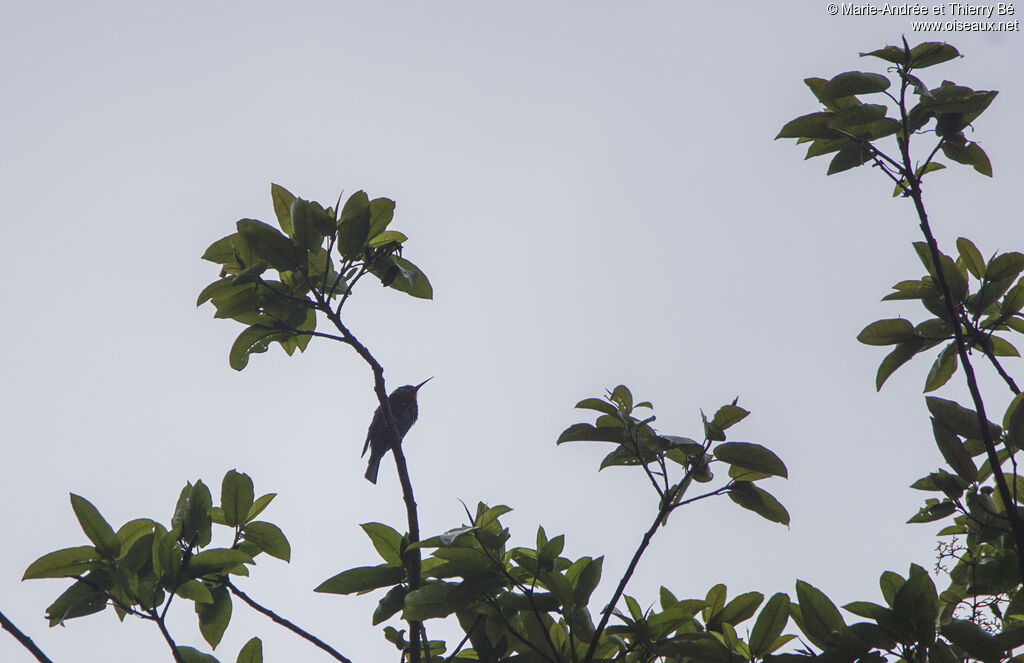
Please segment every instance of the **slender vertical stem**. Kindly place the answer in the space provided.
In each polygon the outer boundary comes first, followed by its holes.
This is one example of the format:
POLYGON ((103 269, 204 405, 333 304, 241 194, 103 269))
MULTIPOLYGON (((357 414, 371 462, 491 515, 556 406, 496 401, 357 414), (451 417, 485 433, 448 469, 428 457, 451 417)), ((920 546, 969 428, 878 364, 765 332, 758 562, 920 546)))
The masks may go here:
POLYGON ((1024 527, 1020 520, 1016 503, 1007 483, 989 427, 984 404, 969 355, 957 306, 942 267, 941 257, 936 240, 931 230, 924 204, 920 178, 915 172, 909 149, 910 133, 904 94, 908 86, 907 71, 900 68, 901 86, 900 104, 902 135, 897 137, 905 177, 920 223, 920 227, 928 246, 935 278, 940 290, 953 332, 958 356, 964 371, 977 416, 988 460, 1014 536, 1020 572, 1024 581, 1024 527))
POLYGON ((185 663, 185 662, 178 650, 177 646, 166 627, 164 619, 159 616, 155 610, 151 610, 149 614, 152 619, 156 622, 161 633, 171 650, 174 659, 176 663, 185 663))

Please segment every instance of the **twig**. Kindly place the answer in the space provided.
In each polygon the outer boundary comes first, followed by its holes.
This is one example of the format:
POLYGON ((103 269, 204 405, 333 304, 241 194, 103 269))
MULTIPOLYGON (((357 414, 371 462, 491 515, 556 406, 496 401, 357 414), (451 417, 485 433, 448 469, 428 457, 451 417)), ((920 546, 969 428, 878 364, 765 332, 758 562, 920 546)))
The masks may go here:
POLYGON ((35 644, 32 639, 19 630, 1 611, 0 613, 0 627, 7 631, 41 663, 53 663, 35 644))
POLYGON ((185 663, 185 662, 178 650, 177 646, 166 627, 163 619, 159 617, 155 609, 149 611, 149 614, 156 623, 161 633, 172 652, 173 657, 176 663, 185 663))
POLYGON ((273 621, 313 644, 337 660, 343 663, 353 663, 349 659, 315 636, 269 609, 259 604, 235 586, 229 579, 225 578, 224 583, 229 591, 255 610, 268 617, 273 621))

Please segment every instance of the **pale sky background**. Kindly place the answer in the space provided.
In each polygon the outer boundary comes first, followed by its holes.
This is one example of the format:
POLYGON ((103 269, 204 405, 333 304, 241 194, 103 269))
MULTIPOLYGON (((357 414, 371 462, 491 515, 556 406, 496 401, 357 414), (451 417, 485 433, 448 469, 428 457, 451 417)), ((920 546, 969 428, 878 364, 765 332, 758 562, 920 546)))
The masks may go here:
MULTIPOLYGON (((277 345, 239 374, 228 367, 228 348, 242 327, 193 304, 218 270, 198 257, 242 216, 273 221, 270 182, 328 205, 342 188, 397 200, 394 228, 409 235, 406 252, 431 278, 436 300, 427 303, 368 283, 348 305, 349 325, 385 365, 389 388, 437 376, 421 393, 421 418, 406 442, 425 536, 464 523, 460 500, 510 505, 511 545, 533 543, 537 524, 567 537, 566 555, 607 555, 594 610, 607 599, 657 506, 648 484, 634 469, 595 471, 607 445, 553 445, 561 429, 590 417, 573 404, 623 382, 655 406, 661 433, 700 436, 699 407, 709 413, 736 396, 754 414, 732 431, 732 439, 764 443, 786 460, 792 478, 766 482, 793 515, 790 529, 766 522, 721 497, 676 514, 655 540, 627 591, 648 606, 664 583, 679 597, 701 597, 717 581, 732 593, 787 591, 803 578, 840 603, 878 599, 877 577, 915 562, 933 567, 936 526, 904 525, 926 496, 906 487, 940 464, 920 392, 931 358, 906 366, 876 395, 873 375, 885 352, 854 340, 865 324, 882 317, 923 318, 913 303, 879 303, 893 282, 923 273, 908 243, 919 238, 910 203, 890 198, 891 183, 869 167, 826 179, 827 158, 803 162, 804 148, 772 139, 786 120, 818 109, 801 79, 884 65, 856 55, 889 44, 948 39, 968 57, 921 73, 934 86, 944 78, 1001 93, 974 132, 995 165, 992 181, 956 164, 928 179, 927 196, 936 233, 947 252, 958 234, 971 236, 984 253, 1024 249, 1020 209, 1024 35, 910 33, 910 18, 828 16, 825 3, 291 3, 115 3, 6 3, 0 11, 0 186, 5 206, 2 350, 0 607, 56 661, 171 660, 155 626, 103 613, 48 630, 42 614, 67 581, 19 581, 26 565, 45 552, 86 542, 67 500, 72 491, 91 499, 114 526, 143 515, 167 522, 184 481, 202 478, 217 494, 223 472, 234 467, 253 476, 257 492, 280 493, 264 516, 282 527, 294 547, 291 565, 263 556, 242 588, 359 661, 397 660, 370 617, 380 593, 356 599, 311 593, 317 584, 341 570, 378 561, 357 523, 382 521, 404 530, 405 516, 390 456, 376 488, 363 480, 359 453, 374 405, 370 372, 349 348, 315 339, 305 354, 288 359, 277 345)), ((236 602, 234 619, 215 655, 229 662, 253 634, 264 638, 266 661, 325 660, 317 650, 236 602)), ((177 641, 207 650, 185 601, 171 609, 177 641)), ((32 660, 10 636, 1 634, 0 662, 32 660)), ((998 414, 1008 400, 982 366, 998 414)), ((1005 363, 1020 378, 1021 361, 1005 363)))

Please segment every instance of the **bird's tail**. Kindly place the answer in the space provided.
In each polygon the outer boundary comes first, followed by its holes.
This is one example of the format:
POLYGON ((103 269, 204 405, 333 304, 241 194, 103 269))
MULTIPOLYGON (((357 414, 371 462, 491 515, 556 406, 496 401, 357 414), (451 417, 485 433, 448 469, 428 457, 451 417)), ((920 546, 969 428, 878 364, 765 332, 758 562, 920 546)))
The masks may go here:
POLYGON ((364 477, 373 484, 376 484, 379 467, 382 457, 378 455, 371 453, 369 460, 367 469, 364 477))

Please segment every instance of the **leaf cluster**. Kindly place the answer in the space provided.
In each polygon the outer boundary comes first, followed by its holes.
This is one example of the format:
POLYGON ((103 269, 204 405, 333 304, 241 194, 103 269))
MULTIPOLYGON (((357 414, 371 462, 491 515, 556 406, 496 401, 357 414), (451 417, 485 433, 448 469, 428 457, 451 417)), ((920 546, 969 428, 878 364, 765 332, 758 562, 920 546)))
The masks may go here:
POLYGON ((265 352, 271 343, 278 342, 289 355, 305 349, 317 328, 317 312, 336 317, 358 281, 369 273, 386 286, 418 298, 432 299, 432 286, 419 268, 401 255, 407 236, 388 228, 394 216, 395 202, 386 198, 369 199, 365 191, 356 192, 341 206, 329 207, 299 198, 277 184, 272 184, 271 192, 279 229, 256 219, 240 219, 235 232, 216 241, 204 252, 202 259, 221 265, 220 277, 201 291, 196 305, 210 301, 216 309, 215 318, 230 318, 247 326, 233 344, 228 358, 233 369, 243 370, 251 354, 265 352))
MULTIPOLYGON (((71 505, 81 527, 91 544, 61 549, 42 556, 27 567, 22 579, 71 578, 76 581, 51 603, 46 612, 50 627, 112 607, 120 621, 129 615, 162 623, 174 596, 193 602, 200 632, 212 648, 217 647, 231 619, 232 601, 226 585, 228 576, 247 576, 258 555, 264 553, 288 562, 291 548, 280 528, 270 522, 255 520, 276 496, 274 492, 255 498, 253 484, 248 475, 231 470, 223 478, 219 506, 214 506, 210 489, 201 481, 187 484, 181 491, 168 527, 148 517, 131 520, 115 531, 91 501, 72 493, 71 505), (229 547, 211 547, 214 525, 228 527, 234 539, 229 547)), ((244 647, 237 661, 261 661, 261 646, 257 637, 244 647)), ((188 662, 216 660, 189 647, 177 647, 179 656, 188 662)))

